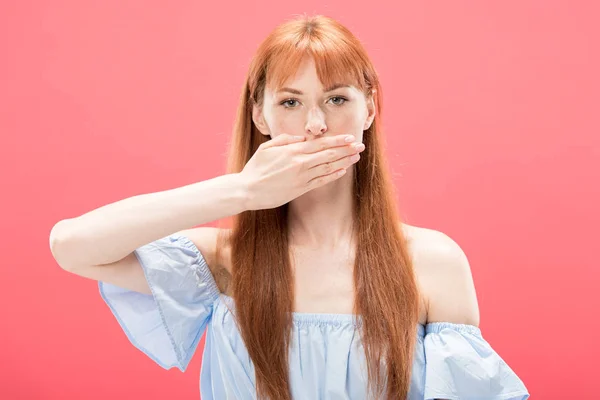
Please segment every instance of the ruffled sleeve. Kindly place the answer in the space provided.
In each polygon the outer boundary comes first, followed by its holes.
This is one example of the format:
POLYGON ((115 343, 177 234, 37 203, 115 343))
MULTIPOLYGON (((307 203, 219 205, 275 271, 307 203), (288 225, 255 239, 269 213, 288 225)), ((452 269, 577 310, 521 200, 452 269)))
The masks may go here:
POLYGON ((424 399, 497 400, 524 400, 528 398, 529 394, 523 382, 493 349, 483 337, 479 328, 473 325, 457 324, 446 322, 436 322, 427 324, 424 338, 425 366, 425 378, 424 399))
POLYGON ((213 304, 218 297, 219 290, 203 256, 195 245, 184 235, 174 234, 140 247, 134 252, 143 270, 152 294, 144 294, 121 288, 105 282, 99 282, 100 294, 110 309, 132 344, 165 369, 176 367, 184 372, 212 315, 213 304))

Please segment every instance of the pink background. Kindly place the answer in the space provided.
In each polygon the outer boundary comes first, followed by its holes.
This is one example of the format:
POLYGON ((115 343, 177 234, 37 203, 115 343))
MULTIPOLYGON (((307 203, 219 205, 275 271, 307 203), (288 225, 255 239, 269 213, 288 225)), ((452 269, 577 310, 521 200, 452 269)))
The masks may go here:
POLYGON ((0 4, 1 61, 0 66, 0 153, 2 277, 0 281, 1 331, 0 397, 4 399, 135 399, 197 398, 202 343, 187 373, 161 369, 130 344, 98 294, 97 283, 61 271, 49 252, 48 235, 55 222, 135 194, 168 189, 222 174, 236 105, 249 59, 258 44, 274 26, 297 13, 326 14, 343 22, 364 42, 382 78, 388 150, 407 223, 442 230, 458 242, 469 257, 478 294, 483 335, 526 383, 535 399, 591 398, 597 392, 600 273, 596 250, 599 242, 600 162, 598 7, 595 2, 542 1, 365 2, 331 1, 278 2, 122 1, 70 1, 13 1, 0 4))

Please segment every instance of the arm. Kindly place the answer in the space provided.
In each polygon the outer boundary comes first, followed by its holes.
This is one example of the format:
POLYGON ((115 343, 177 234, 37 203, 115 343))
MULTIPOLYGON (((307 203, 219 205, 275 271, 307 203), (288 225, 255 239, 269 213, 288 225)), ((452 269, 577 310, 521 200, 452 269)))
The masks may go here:
MULTIPOLYGON (((356 162, 352 156, 363 150, 351 145, 354 136, 338 135, 304 143, 305 136, 296 137, 286 134, 281 134, 267 142, 262 143, 240 173, 230 174, 171 190, 135 196, 103 206, 78 217, 61 221, 54 226, 50 234, 50 247, 55 260, 64 269, 94 279, 109 282, 121 287, 147 292, 148 288, 143 279, 141 267, 135 256, 135 249, 176 232, 249 210, 274 208, 286 203, 310 190, 340 178, 340 172, 356 162)), ((211 236, 203 233, 198 236, 211 236)))
POLYGON ((479 312, 475 290, 468 260, 461 248, 452 239, 440 232, 433 231, 429 241, 428 250, 422 258, 427 261, 422 263, 426 292, 429 298, 428 315, 428 323, 437 323, 424 339, 425 363, 425 398, 442 399, 463 398, 521 400, 527 399, 529 394, 523 382, 483 337, 479 328, 479 312))
POLYGON ((469 263, 464 252, 457 243, 448 236, 441 232, 429 229, 424 240, 424 246, 418 252, 420 275, 427 299, 428 307, 428 322, 434 322, 441 321, 478 326, 480 317, 476 293, 469 263))
POLYGON ((208 180, 169 190, 134 196, 100 207, 77 217, 59 221, 51 230, 49 242, 52 253, 58 264, 65 270, 97 280, 102 280, 142 292, 149 292, 141 269, 133 251, 137 248, 167 235, 242 212, 246 209, 246 189, 239 174, 228 174, 208 180))

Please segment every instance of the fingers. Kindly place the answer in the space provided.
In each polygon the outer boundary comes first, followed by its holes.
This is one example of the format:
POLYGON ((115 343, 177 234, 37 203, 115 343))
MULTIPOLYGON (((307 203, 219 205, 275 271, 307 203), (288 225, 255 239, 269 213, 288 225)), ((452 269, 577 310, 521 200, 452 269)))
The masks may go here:
POLYGON ((346 173, 346 169, 342 169, 340 170, 335 172, 328 175, 318 177, 311 180, 308 184, 309 189, 307 190, 311 190, 324 185, 337 179, 341 178, 346 173))
POLYGON ((289 149, 293 152, 309 154, 325 150, 329 148, 341 146, 346 146, 351 143, 352 143, 357 139, 352 135, 341 135, 327 136, 312 140, 306 140, 307 136, 296 136, 284 133, 277 136, 261 145, 262 148, 268 148, 276 146, 290 145, 289 149))
MULTIPOLYGON (((331 172, 323 175, 318 175, 308 181, 308 191, 324 185, 328 183, 336 180, 340 178, 345 175, 347 171, 347 167, 339 169, 336 167, 332 167, 331 172)), ((353 157, 358 161, 357 155, 344 158, 344 159, 349 166, 357 161, 349 162, 348 160, 353 157)))
POLYGON ((329 161, 322 162, 312 168, 308 169, 309 177, 309 181, 317 177, 318 177, 333 173, 342 169, 344 170, 346 169, 360 160, 360 154, 364 149, 364 144, 361 151, 359 146, 359 149, 354 149, 350 151, 346 150, 346 154, 340 158, 337 156, 329 157, 329 161))
POLYGON ((347 144, 344 146, 326 149, 326 150, 315 153, 309 155, 305 155, 304 166, 312 173, 318 173, 322 175, 326 173, 333 172, 335 168, 348 167, 343 164, 343 159, 357 154, 365 150, 365 145, 361 143, 355 143, 351 144, 347 144), (316 169, 316 171, 310 171, 312 169, 316 169))
POLYGON ((291 145, 291 149, 296 151, 299 153, 304 153, 309 154, 314 153, 336 147, 343 146, 347 146, 352 143, 357 139, 352 135, 335 135, 333 136, 327 136, 323 137, 313 140, 309 140, 304 142, 291 145))
POLYGON ((305 140, 305 136, 295 136, 288 134, 280 134, 274 138, 262 144, 261 147, 266 148, 277 146, 281 146, 294 143, 301 142, 305 140))

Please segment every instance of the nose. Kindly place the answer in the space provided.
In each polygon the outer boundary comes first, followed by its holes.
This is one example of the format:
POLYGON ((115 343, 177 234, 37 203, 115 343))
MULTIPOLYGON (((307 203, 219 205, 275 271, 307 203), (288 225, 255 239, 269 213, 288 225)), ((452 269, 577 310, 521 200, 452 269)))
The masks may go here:
POLYGON ((308 133, 312 135, 320 135, 324 134, 327 130, 327 126, 325 122, 325 117, 323 111, 316 107, 309 110, 307 120, 306 126, 305 128, 308 133))

